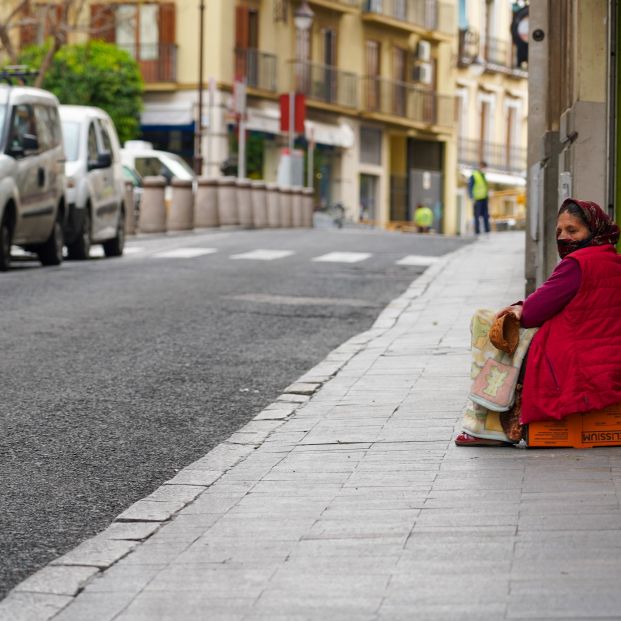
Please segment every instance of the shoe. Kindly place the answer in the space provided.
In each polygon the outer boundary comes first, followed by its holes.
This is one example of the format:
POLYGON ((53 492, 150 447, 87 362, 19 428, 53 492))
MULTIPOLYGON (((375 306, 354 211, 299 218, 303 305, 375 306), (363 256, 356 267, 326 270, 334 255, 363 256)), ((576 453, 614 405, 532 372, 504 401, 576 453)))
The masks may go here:
POLYGON ((461 432, 455 439, 455 444, 458 446, 513 446, 512 443, 499 440, 479 438, 471 435, 465 432, 461 432))

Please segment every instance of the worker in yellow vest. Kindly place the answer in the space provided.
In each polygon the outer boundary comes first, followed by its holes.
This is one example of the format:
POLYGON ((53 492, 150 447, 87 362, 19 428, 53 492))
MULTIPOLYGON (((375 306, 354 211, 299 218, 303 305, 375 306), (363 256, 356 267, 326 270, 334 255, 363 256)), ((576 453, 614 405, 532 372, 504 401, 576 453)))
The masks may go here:
POLYGON ((416 226, 419 233, 429 233, 433 224, 433 217, 434 219, 433 211, 427 206, 423 204, 418 204, 414 216, 414 221, 416 226))
POLYGON ((469 180, 468 189, 469 196, 474 202, 473 208, 474 214, 474 228, 477 235, 480 233, 480 220, 483 219, 484 230, 486 234, 490 232, 489 212, 488 205, 489 189, 487 180, 484 173, 486 166, 486 162, 481 162, 479 168, 474 170, 471 175, 469 180))

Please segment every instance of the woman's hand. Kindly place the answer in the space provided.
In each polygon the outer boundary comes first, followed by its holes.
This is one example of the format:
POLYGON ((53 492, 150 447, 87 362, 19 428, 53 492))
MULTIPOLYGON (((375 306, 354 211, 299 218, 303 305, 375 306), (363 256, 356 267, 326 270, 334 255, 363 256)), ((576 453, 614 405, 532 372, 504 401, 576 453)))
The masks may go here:
POLYGON ((503 308, 495 316, 495 320, 507 314, 511 313, 515 315, 518 320, 520 320, 522 315, 522 305, 514 305, 503 308))

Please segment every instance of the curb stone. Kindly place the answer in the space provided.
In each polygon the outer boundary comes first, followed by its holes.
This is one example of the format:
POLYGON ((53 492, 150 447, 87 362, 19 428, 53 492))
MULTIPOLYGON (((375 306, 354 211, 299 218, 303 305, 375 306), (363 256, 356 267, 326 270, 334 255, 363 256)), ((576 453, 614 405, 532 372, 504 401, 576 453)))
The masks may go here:
POLYGON ((302 407, 350 361, 372 341, 386 333, 410 307, 414 301, 425 293, 438 275, 463 254, 471 250, 473 245, 467 245, 443 256, 427 268, 403 293, 388 304, 369 329, 352 337, 328 354, 326 358, 289 385, 281 395, 245 425, 202 457, 181 470, 148 496, 136 502, 116 517, 107 529, 80 544, 68 553, 54 560, 14 587, 0 603, 0 618, 4 621, 48 621, 60 613, 97 576, 134 551, 165 525, 170 523, 180 511, 194 501, 225 474, 241 463, 269 438, 272 432, 293 416, 297 410, 302 407))

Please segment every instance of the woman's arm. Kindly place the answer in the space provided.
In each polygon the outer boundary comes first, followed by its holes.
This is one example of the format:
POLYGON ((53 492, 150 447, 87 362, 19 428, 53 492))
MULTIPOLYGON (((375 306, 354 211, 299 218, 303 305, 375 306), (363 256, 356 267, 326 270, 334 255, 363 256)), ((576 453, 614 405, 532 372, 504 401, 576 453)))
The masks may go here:
POLYGON ((573 298, 579 290, 581 283, 581 271, 578 262, 573 260, 566 260, 559 263, 549 278, 523 302, 519 301, 499 311, 495 317, 499 317, 510 312, 514 314, 520 321, 523 328, 540 327, 544 322, 550 319, 560 312, 573 298))

